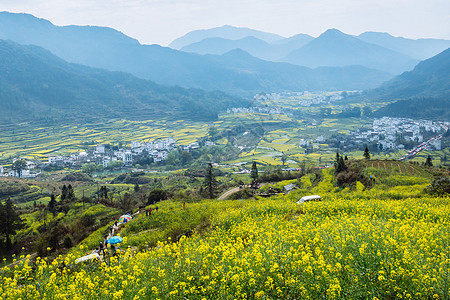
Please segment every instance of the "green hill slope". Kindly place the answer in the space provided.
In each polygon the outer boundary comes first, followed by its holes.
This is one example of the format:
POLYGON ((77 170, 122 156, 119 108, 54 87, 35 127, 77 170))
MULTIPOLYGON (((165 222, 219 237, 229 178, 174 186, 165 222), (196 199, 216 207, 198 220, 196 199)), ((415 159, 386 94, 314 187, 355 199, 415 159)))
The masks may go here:
POLYGON ((41 48, 34 46, 24 46, 11 42, 0 40, 0 87, 2 91, 0 97, 2 110, 1 114, 5 117, 16 119, 45 118, 51 116, 59 116, 63 118, 107 118, 124 117, 133 119, 168 118, 197 118, 206 120, 215 118, 218 112, 228 107, 245 105, 246 101, 217 92, 207 92, 199 90, 160 86, 152 82, 140 79, 128 74, 108 71, 68 63, 41 48))

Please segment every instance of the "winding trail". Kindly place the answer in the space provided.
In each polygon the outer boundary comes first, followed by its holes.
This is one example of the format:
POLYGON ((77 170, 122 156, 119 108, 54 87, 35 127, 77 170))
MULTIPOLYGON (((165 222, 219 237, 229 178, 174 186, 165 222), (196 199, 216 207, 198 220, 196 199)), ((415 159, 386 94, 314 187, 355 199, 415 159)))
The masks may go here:
POLYGON ((227 191, 221 195, 218 199, 219 200, 224 200, 233 194, 239 192, 240 190, 240 188, 238 187, 234 187, 236 188, 233 188, 227 191))

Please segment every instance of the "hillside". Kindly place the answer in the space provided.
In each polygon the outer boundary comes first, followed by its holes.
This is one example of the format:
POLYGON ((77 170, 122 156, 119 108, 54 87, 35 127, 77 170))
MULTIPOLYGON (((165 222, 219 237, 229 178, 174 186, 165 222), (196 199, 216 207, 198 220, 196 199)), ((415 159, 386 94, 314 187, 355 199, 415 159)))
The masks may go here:
POLYGON ((374 69, 380 70, 394 74, 398 74, 411 69, 417 62, 417 60, 400 53, 372 44, 367 43, 355 37, 343 33, 336 29, 329 29, 318 37, 299 49, 293 51, 281 60, 290 63, 311 67, 328 66, 340 66, 359 65, 374 69))
POLYGON ((43 118, 58 116, 63 119, 92 117, 99 118, 112 118, 122 116, 126 114, 128 118, 137 119, 146 118, 187 118, 214 119, 219 111, 231 106, 245 105, 246 101, 217 92, 213 93, 196 90, 190 90, 174 87, 166 87, 122 73, 116 73, 68 63, 41 48, 34 46, 22 46, 15 43, 0 40, 0 85, 2 92, 0 96, 3 117, 16 119, 43 118))
MULTIPOLYGON (((196 299, 208 298, 225 299, 244 296, 252 299, 265 298, 287 299, 320 298, 325 294, 327 299, 371 298, 388 299, 393 295, 417 295, 416 299, 445 298, 448 293, 447 278, 444 273, 432 271, 438 266, 448 267, 448 257, 435 253, 445 253, 450 240, 448 233, 450 227, 448 198, 424 194, 423 189, 430 181, 423 168, 400 162, 367 161, 361 175, 373 175, 375 182, 367 186, 357 183, 353 189, 336 187, 333 168, 305 174, 301 178, 277 183, 273 188, 291 183, 299 188, 287 194, 277 193, 269 198, 230 200, 195 200, 188 198, 162 201, 145 207, 155 209, 149 216, 143 210, 130 221, 122 225, 116 231, 123 239, 117 252, 110 249, 96 261, 74 262, 79 257, 91 253, 103 239, 113 221, 98 229, 67 254, 34 261, 21 255, 16 267, 2 268, 0 285, 6 299, 18 298, 39 299, 43 293, 64 297, 70 296, 82 298, 129 299, 159 297, 163 299, 185 297, 196 299), (320 194, 322 201, 297 204, 298 198, 311 194, 320 194), (311 185, 310 177, 320 178, 311 185), (433 289, 429 289, 429 280, 433 280, 433 289)), ((77 214, 85 215, 85 221, 93 221, 106 215, 113 216, 114 210, 91 204, 85 210, 75 199, 72 203, 73 208, 66 216, 59 214, 61 228, 77 214)), ((28 217, 36 226, 42 218, 42 212, 37 211, 28 217)), ((51 233, 58 238, 64 238, 63 231, 55 231, 51 233)))
POLYGON ((221 89, 226 90, 233 87, 238 91, 245 92, 245 90, 260 91, 270 91, 275 92, 305 90, 320 90, 363 89, 381 83, 392 76, 384 72, 359 66, 337 67, 324 67, 315 69, 284 63, 276 63, 262 60, 254 57, 242 50, 237 49, 229 52, 221 56, 209 56, 209 60, 222 64, 226 64, 228 68, 240 71, 235 75, 226 81, 221 82, 221 89), (264 80, 264 84, 260 83, 264 80))
POLYGON ((404 73, 385 83, 379 88, 366 92, 367 96, 378 101, 395 100, 400 100, 384 107, 375 112, 376 116, 406 117, 427 119, 448 120, 450 116, 450 48, 433 57, 418 64, 412 71, 404 73))
POLYGON ((313 39, 311 36, 302 34, 270 43, 269 43, 255 37, 249 36, 236 40, 227 39, 216 37, 207 38, 200 41, 184 46, 179 50, 189 52, 200 54, 213 54, 220 55, 235 49, 241 49, 247 52, 253 56, 261 59, 275 62, 288 54, 292 51, 301 47, 313 39))
MULTIPOLYGON (((25 14, 15 14, 3 12, 0 16, 0 37, 14 41, 24 45, 33 44, 45 48, 61 58, 71 63, 75 63, 108 70, 126 72, 143 79, 151 80, 159 84, 169 85, 210 90, 221 90, 235 95, 252 97, 262 91, 276 91, 282 90, 297 91, 303 83, 295 80, 290 80, 291 84, 286 84, 278 89, 274 90, 271 81, 275 79, 272 70, 284 77, 289 77, 291 73, 286 73, 286 64, 272 64, 270 72, 264 69, 264 63, 259 60, 251 60, 253 64, 250 69, 261 69, 260 73, 255 73, 246 69, 242 66, 229 67, 235 62, 227 60, 227 56, 220 57, 206 56, 176 50, 156 45, 143 45, 115 30, 108 28, 89 26, 56 26, 48 21, 25 14), (247 86, 242 83, 250 80, 254 84, 247 86)), ((324 81, 315 83, 319 90, 374 88, 390 77, 385 74, 375 71, 364 69, 362 73, 355 72, 344 87, 337 82, 324 81), (361 85, 359 81, 366 76, 379 79, 361 85)), ((334 71, 339 74, 340 69, 334 71)), ((345 70, 343 76, 347 76, 345 70)), ((297 72, 302 69, 296 68, 297 72)))
POLYGON ((396 99, 416 97, 447 97, 450 93, 450 48, 431 58, 421 62, 411 71, 402 74, 385 83, 379 88, 375 89, 374 92, 378 98, 383 99, 391 98, 396 99))

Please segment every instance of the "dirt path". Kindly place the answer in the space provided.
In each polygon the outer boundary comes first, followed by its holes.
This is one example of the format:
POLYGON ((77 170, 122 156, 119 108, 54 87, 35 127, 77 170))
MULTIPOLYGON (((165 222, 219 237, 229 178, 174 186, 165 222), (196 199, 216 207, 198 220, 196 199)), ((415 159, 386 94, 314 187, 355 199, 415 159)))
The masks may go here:
POLYGON ((219 200, 224 200, 230 196, 231 195, 240 191, 240 188, 238 187, 234 187, 236 188, 233 188, 227 191, 221 195, 218 199, 219 200))

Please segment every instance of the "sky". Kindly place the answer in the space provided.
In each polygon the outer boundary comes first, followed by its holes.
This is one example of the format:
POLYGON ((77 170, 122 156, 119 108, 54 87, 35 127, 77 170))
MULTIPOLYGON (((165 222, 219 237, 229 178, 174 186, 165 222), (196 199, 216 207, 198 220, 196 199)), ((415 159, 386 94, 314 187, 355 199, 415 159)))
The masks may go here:
POLYGON ((166 46, 175 39, 193 30, 210 28, 226 25, 245 27, 278 34, 287 37, 300 33, 304 33, 316 36, 330 28, 336 28, 348 34, 356 35, 368 31, 387 32, 395 36, 401 36, 409 38, 439 38, 450 39, 450 0, 444 0, 0 0, 0 11, 19 12, 30 13, 37 17, 46 19, 57 25, 93 25, 111 27, 139 40, 142 44, 158 44, 166 46))

